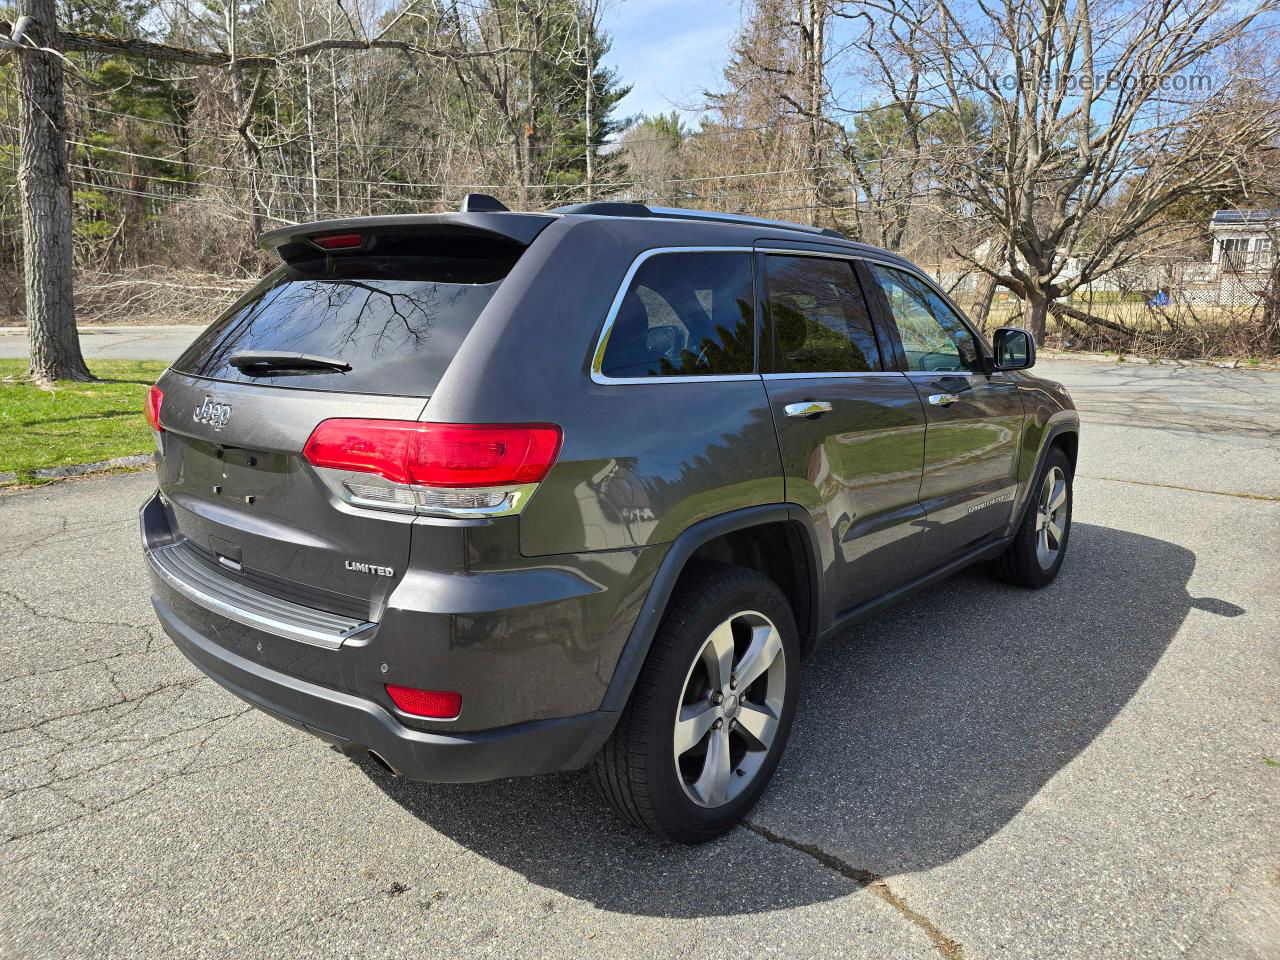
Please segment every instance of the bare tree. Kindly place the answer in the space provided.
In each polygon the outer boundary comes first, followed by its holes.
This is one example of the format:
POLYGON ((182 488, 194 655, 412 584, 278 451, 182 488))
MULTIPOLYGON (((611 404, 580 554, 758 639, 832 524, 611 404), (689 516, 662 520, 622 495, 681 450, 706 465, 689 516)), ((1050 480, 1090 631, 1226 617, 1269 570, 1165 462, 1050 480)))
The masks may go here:
POLYGON ((1028 323, 1037 340, 1043 342, 1051 309, 1088 321, 1098 321, 1058 302, 1074 291, 1123 266, 1148 249, 1162 228, 1160 213, 1180 198, 1237 184, 1250 152, 1274 137, 1278 128, 1273 100, 1248 94, 1260 78, 1251 77, 1237 47, 1230 58, 1221 55, 1277 6, 1275 0, 1262 0, 1242 7, 1229 0, 1042 0, 1034 3, 958 8, 941 3, 917 53, 924 75, 939 78, 932 97, 961 121, 957 147, 937 166, 943 186, 991 228, 1003 253, 996 269, 970 259, 1029 305, 1028 323), (965 103, 976 97, 985 105, 991 129, 975 129, 964 123, 965 103))
MULTIPOLYGON (((314 123, 314 105, 310 98, 311 59, 326 51, 391 51, 451 64, 526 52, 526 62, 540 59, 499 36, 478 50, 463 36, 431 36, 425 44, 408 37, 391 35, 424 0, 409 0, 371 31, 338 3, 348 33, 310 40, 304 31, 296 42, 285 36, 280 46, 246 50, 238 3, 214 4, 195 10, 176 4, 186 23, 197 25, 197 40, 211 45, 196 46, 57 29, 55 0, 20 0, 18 22, 4 25, 4 45, 17 53, 19 64, 20 191, 24 234, 24 260, 31 376, 40 381, 92 378, 80 352, 74 316, 72 211, 62 50, 142 58, 152 61, 224 68, 228 74, 242 169, 247 180, 249 235, 256 242, 266 215, 263 181, 269 179, 264 167, 263 146, 254 133, 255 114, 270 73, 300 62, 306 79, 305 119, 314 123)), ((527 132, 521 140, 524 170, 531 167, 539 106, 535 87, 529 85, 527 132)), ((538 42, 539 11, 518 4, 536 28, 518 36, 538 42)), ((131 198, 142 194, 138 180, 117 189, 131 198)), ((310 171, 313 206, 319 195, 314 156, 310 171)), ((549 61, 558 64, 562 51, 552 50, 549 61)), ((306 30, 306 10, 301 10, 299 26, 306 30)), ((125 150, 132 161, 137 153, 125 150)))
POLYGON ((834 135, 856 186, 858 200, 849 212, 858 238, 895 251, 903 250, 913 218, 921 206, 932 174, 929 126, 932 112, 921 96, 927 85, 923 64, 916 53, 936 17, 933 0, 890 0, 886 3, 840 3, 836 14, 860 28, 852 48, 858 93, 868 88, 884 93, 884 102, 836 108, 841 115, 853 118, 851 128, 840 127, 834 135))

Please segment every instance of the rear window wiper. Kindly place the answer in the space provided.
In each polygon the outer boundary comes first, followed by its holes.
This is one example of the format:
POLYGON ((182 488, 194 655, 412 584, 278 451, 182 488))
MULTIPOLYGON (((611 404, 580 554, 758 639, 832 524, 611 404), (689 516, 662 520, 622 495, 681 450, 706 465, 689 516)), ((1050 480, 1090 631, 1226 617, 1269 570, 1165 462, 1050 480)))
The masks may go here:
POLYGON ((352 365, 342 360, 295 352, 257 351, 238 351, 227 360, 232 366, 249 375, 278 371, 303 370, 348 372, 352 365))

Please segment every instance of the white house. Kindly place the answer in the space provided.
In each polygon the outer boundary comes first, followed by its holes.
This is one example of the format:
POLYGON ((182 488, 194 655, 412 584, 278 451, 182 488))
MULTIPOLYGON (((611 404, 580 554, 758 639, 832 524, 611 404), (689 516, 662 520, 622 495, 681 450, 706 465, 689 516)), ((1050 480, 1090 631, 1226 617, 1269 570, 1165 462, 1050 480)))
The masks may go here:
POLYGON ((1219 274, 1227 273, 1265 271, 1271 268, 1275 254, 1273 237, 1280 231, 1280 210, 1250 209, 1240 210, 1227 209, 1214 211, 1210 225, 1213 242, 1211 261, 1219 274))
MULTIPOLYGON (((1225 209, 1214 211, 1209 223, 1212 251, 1208 260, 1133 263, 1094 280, 1080 289, 1079 295, 1102 292, 1139 292, 1146 296, 1153 294, 1194 305, 1248 307, 1256 305, 1280 250, 1280 209, 1225 209)), ((977 275, 966 268, 954 271, 936 270, 940 280, 956 293, 968 293, 977 288, 977 275)), ((1066 281, 1080 276, 1081 257, 1064 257, 1058 276, 1066 281)), ((981 261, 989 257, 992 241, 986 241, 972 250, 973 258, 981 261)))

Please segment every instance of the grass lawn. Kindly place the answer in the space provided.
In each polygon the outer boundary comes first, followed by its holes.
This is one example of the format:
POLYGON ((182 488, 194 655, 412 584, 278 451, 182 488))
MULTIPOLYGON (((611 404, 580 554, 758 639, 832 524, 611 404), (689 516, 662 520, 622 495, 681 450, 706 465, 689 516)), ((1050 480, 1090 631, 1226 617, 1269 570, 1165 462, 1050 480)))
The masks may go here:
POLYGON ((16 471, 18 483, 38 482, 30 472, 39 468, 87 463, 150 452, 155 447, 151 432, 142 413, 147 388, 159 377, 166 365, 155 361, 97 360, 90 364, 91 371, 102 380, 92 383, 62 381, 48 391, 24 380, 27 362, 22 359, 0 359, 0 474, 16 471))

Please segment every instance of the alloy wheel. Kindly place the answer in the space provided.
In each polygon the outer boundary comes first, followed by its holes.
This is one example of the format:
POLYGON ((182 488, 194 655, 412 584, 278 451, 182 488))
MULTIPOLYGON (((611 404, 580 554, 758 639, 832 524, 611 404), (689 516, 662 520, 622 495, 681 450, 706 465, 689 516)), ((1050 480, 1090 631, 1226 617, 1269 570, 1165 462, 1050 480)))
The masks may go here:
POLYGON ((753 782, 765 761, 776 736, 785 700, 786 660, 781 637, 773 621, 757 611, 742 611, 721 622, 710 634, 689 669, 675 717, 673 745, 677 775, 687 796, 699 806, 713 808, 731 802, 753 782))
POLYGON ((1042 569, 1051 570, 1056 562, 1063 545, 1067 520, 1066 508, 1068 497, 1066 477, 1061 467, 1054 466, 1047 473, 1042 484, 1037 508, 1036 527, 1036 557, 1042 569))

